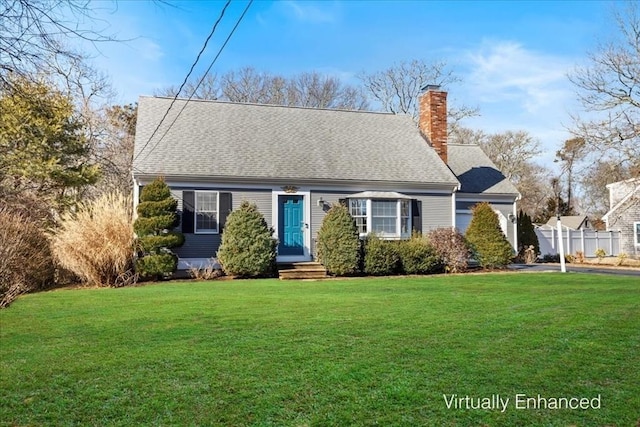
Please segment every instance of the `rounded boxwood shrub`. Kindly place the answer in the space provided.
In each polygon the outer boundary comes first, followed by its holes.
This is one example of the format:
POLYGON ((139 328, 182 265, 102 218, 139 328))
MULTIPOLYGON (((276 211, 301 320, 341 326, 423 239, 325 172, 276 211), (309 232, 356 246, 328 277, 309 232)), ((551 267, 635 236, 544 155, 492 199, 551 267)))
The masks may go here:
POLYGON ((276 272, 276 253, 277 241, 273 237, 274 230, 268 226, 263 216, 258 210, 255 204, 243 201, 239 208, 231 212, 228 217, 222 238, 222 242, 217 254, 218 260, 225 274, 241 277, 248 277, 271 276, 276 272))
POLYGON ((365 274, 372 275, 393 275, 398 273, 400 269, 400 259, 397 242, 395 241, 383 240, 372 234, 366 237, 364 245, 364 257, 363 270, 365 274))
POLYGON ((487 201, 476 205, 472 208, 473 214, 471 222, 466 232, 465 236, 471 247, 475 257, 481 267, 486 268, 502 268, 510 263, 513 255, 513 249, 505 237, 500 227, 498 217, 487 201))
POLYGON ((176 210, 178 202, 171 194, 170 189, 162 178, 158 178, 143 188, 140 197, 140 202, 137 208, 138 217, 134 223, 134 230, 138 237, 138 242, 141 252, 136 262, 136 269, 141 276, 147 278, 163 278, 171 275, 177 269, 178 257, 169 249, 181 246, 184 242, 184 236, 180 233, 171 230, 178 225, 179 221, 176 210))
POLYGON ((347 208, 341 205, 333 205, 326 214, 323 221, 317 236, 317 256, 320 263, 322 263, 329 273, 341 276, 354 274, 358 272, 360 260, 360 242, 357 228, 354 221, 347 208))
POLYGON ((411 239, 398 242, 398 249, 401 267, 401 271, 405 274, 432 274, 442 272, 443 268, 442 260, 438 255, 435 250, 426 239, 419 236, 412 236, 411 239))

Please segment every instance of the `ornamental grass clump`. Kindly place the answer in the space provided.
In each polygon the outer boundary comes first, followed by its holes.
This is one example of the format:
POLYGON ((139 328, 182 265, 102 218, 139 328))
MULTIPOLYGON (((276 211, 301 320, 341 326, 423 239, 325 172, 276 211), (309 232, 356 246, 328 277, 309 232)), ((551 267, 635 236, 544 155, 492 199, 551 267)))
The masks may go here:
POLYGON ((216 256, 225 274, 240 277, 259 277, 272 276, 276 270, 276 251, 277 241, 273 237, 274 230, 268 226, 264 217, 259 211, 255 204, 243 201, 238 209, 231 212, 227 218, 220 248, 216 256))
POLYGON ((476 204, 472 209, 473 214, 471 222, 466 232, 465 236, 471 247, 475 257, 481 267, 488 269, 497 268, 503 268, 510 263, 513 255, 513 251, 511 246, 505 237, 500 227, 498 217, 489 204, 485 202, 476 204))
POLYGON ((6 307, 21 294, 44 288, 53 283, 54 273, 53 262, 48 238, 36 222, 25 213, 13 210, 3 205, 0 209, 0 308, 6 307))
POLYGON ((178 202, 171 194, 170 189, 162 178, 158 178, 144 187, 140 196, 140 202, 137 207, 138 217, 134 224, 134 230, 138 237, 138 241, 141 252, 136 262, 136 271, 145 278, 159 279, 168 277, 177 270, 178 258, 170 249, 181 246, 184 242, 184 234, 172 231, 180 222, 176 211, 178 202))
POLYGON ((114 192, 102 196, 95 200, 79 205, 76 212, 68 212, 62 215, 52 238, 52 248, 57 263, 77 276, 85 283, 92 286, 117 287, 135 283, 136 277, 133 270, 133 264, 135 248, 132 221, 132 205, 130 197, 114 192))
POLYGON ((317 238, 317 254, 319 262, 322 263, 329 273, 340 276, 351 275, 358 273, 360 261, 360 250, 361 244, 357 228, 353 219, 346 207, 335 203, 329 210, 324 217, 317 238))

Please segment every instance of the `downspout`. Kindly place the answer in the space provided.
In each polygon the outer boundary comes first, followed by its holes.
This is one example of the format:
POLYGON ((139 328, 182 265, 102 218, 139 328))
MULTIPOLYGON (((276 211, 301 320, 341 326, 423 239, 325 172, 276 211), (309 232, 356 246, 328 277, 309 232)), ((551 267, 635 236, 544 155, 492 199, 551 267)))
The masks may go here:
POLYGON ((137 207, 139 203, 139 184, 134 175, 132 179, 133 185, 133 206, 132 219, 134 222, 137 218, 137 207))
POLYGON ((453 188, 452 195, 452 204, 451 208, 452 218, 452 228, 455 229, 457 225, 456 222, 456 193, 460 188, 460 184, 457 185, 457 186, 453 188))

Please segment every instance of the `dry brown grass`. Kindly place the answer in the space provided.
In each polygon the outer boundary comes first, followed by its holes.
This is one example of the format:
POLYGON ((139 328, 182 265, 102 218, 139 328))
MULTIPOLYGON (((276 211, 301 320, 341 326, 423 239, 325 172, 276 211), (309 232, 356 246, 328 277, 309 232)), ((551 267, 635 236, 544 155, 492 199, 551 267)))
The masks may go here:
POLYGON ((6 206, 0 206, 0 308, 8 306, 16 297, 23 293, 43 288, 53 283, 53 262, 48 239, 38 224, 24 212, 17 211, 6 206))
POLYGON ((136 277, 133 271, 133 260, 135 243, 132 222, 132 206, 131 199, 119 193, 106 194, 95 200, 79 206, 77 212, 64 214, 61 218, 59 227, 52 238, 52 249, 57 262, 63 267, 74 273, 89 285, 117 287, 135 283, 136 277))
POLYGON ((597 258, 585 258, 585 264, 598 264, 604 266, 620 266, 625 267, 640 268, 640 259, 636 259, 629 257, 625 254, 621 256, 613 256, 605 257, 601 259, 597 258))
POLYGON ((216 269, 214 266, 213 260, 210 260, 210 262, 203 266, 199 265, 194 266, 190 265, 187 271, 190 277, 196 280, 210 280, 218 278, 222 275, 222 271, 220 269, 216 269))

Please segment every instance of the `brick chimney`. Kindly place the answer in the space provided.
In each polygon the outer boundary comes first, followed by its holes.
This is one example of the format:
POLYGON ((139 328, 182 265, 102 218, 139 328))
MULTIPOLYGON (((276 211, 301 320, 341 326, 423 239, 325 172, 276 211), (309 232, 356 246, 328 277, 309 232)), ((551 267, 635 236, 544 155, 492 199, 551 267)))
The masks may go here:
POLYGON ((423 92, 420 98, 419 103, 420 112, 419 117, 419 128, 423 135, 427 137, 431 145, 443 161, 447 164, 447 92, 441 91, 439 85, 428 85, 421 89, 423 92))

